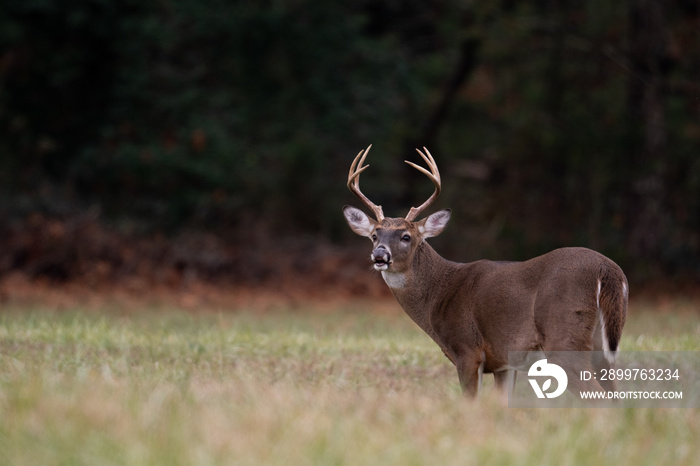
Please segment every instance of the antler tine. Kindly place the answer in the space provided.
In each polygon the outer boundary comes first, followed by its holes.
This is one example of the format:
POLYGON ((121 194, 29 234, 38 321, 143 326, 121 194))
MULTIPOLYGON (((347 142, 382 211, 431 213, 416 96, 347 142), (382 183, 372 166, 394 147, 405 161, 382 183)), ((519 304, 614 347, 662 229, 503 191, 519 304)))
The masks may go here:
POLYGON ((430 152, 423 146, 424 154, 421 150, 416 149, 428 166, 430 171, 410 161, 404 161, 408 164, 427 176, 433 183, 435 187, 434 193, 423 204, 418 207, 413 207, 412 206, 405 220, 412 221, 424 210, 431 205, 439 195, 441 191, 441 180, 439 171, 436 163, 430 152))
POLYGON ((376 220, 381 222, 384 218, 382 207, 371 202, 361 191, 359 187, 359 175, 369 167, 369 165, 363 165, 366 157, 372 145, 370 144, 367 149, 360 151, 352 163, 349 172, 347 184, 349 190, 354 194, 374 213, 376 220))

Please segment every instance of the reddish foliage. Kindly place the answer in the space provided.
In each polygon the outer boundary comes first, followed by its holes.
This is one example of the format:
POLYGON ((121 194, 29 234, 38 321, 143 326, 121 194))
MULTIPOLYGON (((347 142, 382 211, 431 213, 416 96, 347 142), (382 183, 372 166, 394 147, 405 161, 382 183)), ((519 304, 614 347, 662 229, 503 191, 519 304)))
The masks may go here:
POLYGON ((26 300, 36 293, 41 293, 58 302, 70 302, 69 295, 80 295, 89 300, 98 300, 109 296, 118 301, 128 300, 128 296, 175 304, 190 308, 202 303, 221 306, 233 298, 251 302, 267 297, 264 301, 320 299, 376 298, 390 296, 383 282, 371 269, 366 261, 367 251, 359 248, 342 248, 317 239, 303 238, 289 238, 275 241, 263 234, 241 240, 228 240, 210 233, 188 232, 169 238, 161 234, 143 235, 121 233, 100 223, 93 215, 61 219, 34 214, 25 219, 0 228, 3 246, 0 250, 0 300, 26 300))

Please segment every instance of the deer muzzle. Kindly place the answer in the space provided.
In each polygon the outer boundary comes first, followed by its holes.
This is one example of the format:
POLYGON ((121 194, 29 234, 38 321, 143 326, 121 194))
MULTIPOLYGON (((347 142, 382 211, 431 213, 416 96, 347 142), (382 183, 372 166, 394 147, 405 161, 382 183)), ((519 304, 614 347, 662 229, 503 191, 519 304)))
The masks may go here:
POLYGON ((373 261, 375 269, 380 271, 387 270, 391 262, 391 254, 389 250, 381 245, 374 249, 371 255, 371 260, 373 261))

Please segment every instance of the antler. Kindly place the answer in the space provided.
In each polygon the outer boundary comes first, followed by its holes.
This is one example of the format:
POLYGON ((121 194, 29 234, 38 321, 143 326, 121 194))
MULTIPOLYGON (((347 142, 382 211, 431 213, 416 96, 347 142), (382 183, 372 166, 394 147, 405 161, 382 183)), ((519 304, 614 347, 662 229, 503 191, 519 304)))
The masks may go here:
POLYGON ((368 165, 363 166, 364 161, 371 147, 371 143, 366 150, 360 151, 352 163, 350 169, 348 177, 347 185, 350 191, 354 193, 365 205, 373 211, 377 221, 381 222, 384 218, 382 207, 374 204, 362 193, 359 187, 359 177, 362 172, 370 166, 368 165))
POLYGON ((427 164, 430 171, 409 161, 404 161, 408 164, 423 173, 432 181, 435 186, 435 191, 423 204, 418 207, 412 207, 405 218, 409 221, 414 221, 417 216, 424 210, 431 205, 439 195, 441 191, 441 180, 437 165, 427 148, 423 147, 425 154, 420 150, 416 149, 427 164))

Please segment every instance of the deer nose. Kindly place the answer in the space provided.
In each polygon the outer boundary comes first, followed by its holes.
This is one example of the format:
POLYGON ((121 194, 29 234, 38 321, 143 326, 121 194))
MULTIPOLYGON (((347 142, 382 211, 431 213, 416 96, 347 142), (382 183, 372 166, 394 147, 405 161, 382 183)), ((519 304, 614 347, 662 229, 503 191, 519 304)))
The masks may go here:
POLYGON ((388 265, 391 261, 391 256, 390 251, 383 246, 379 245, 376 249, 374 249, 371 255, 371 260, 376 264, 386 264, 388 265))

